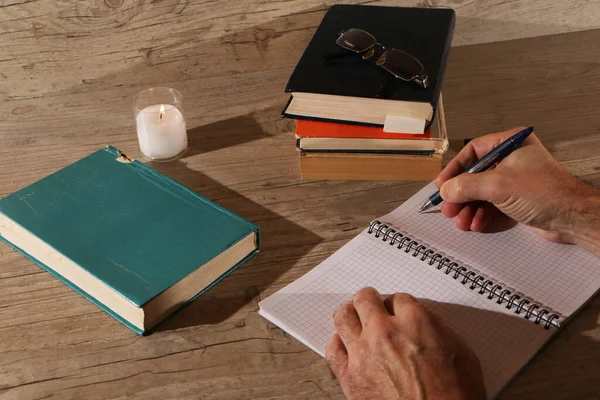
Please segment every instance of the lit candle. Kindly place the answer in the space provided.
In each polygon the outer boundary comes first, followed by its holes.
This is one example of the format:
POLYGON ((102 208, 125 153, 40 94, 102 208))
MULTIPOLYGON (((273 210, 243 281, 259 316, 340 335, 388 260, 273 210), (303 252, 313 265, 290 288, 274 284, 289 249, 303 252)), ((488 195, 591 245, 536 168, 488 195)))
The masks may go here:
POLYGON ((153 160, 167 160, 177 158, 185 152, 188 144, 186 130, 186 124, 183 115, 179 109, 172 105, 157 105, 159 104, 146 107, 139 111, 136 118, 136 122, 138 139, 141 151, 147 157, 153 160))

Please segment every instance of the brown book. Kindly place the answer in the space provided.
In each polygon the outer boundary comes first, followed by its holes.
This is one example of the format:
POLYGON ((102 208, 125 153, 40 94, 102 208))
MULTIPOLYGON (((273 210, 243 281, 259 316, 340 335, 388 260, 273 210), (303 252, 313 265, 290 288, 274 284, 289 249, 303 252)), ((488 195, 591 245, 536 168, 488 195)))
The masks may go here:
POLYGON ((435 179, 442 169, 442 154, 424 155, 372 154, 303 153, 299 157, 301 176, 302 180, 318 180, 322 179, 339 180, 430 180, 435 179))

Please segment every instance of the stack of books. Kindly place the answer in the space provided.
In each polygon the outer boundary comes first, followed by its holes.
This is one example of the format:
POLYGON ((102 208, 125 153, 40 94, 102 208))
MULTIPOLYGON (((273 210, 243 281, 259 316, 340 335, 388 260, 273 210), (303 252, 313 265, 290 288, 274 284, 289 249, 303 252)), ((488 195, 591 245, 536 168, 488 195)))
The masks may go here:
POLYGON ((442 156, 448 148, 448 143, 441 92, 444 71, 454 29, 455 15, 453 10, 349 5, 334 5, 329 9, 297 65, 287 84, 286 91, 291 94, 281 116, 296 119, 295 134, 302 179, 387 180, 425 180, 435 178, 442 168, 442 156), (421 68, 423 73, 413 80, 415 68, 421 68), (426 84, 418 80, 424 76, 428 77, 426 84), (348 50, 356 45, 360 46, 354 51, 348 50), (393 49, 396 54, 384 53, 393 49))

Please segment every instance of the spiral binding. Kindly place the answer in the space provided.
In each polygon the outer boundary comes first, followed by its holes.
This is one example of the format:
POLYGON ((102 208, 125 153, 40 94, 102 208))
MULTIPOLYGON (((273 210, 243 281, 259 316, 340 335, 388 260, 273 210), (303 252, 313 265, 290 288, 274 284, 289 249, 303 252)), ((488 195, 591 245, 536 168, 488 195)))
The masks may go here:
POLYGON ((392 246, 398 242, 397 248, 402 250, 406 253, 412 253, 413 258, 419 257, 421 261, 425 261, 429 258, 428 264, 432 266, 437 263, 436 269, 443 270, 446 275, 451 275, 456 281, 461 277, 460 282, 472 290, 476 290, 480 295, 486 295, 489 300, 496 298, 496 303, 501 304, 506 301, 506 308, 510 310, 516 307, 514 311, 518 316, 525 312, 524 318, 529 320, 534 317, 533 321, 536 325, 544 321, 544 329, 548 329, 552 326, 556 328, 560 328, 561 315, 534 302, 522 294, 504 287, 478 272, 461 265, 440 253, 433 250, 387 225, 375 220, 370 225, 367 232, 377 238, 381 237, 384 242, 388 242, 392 246))

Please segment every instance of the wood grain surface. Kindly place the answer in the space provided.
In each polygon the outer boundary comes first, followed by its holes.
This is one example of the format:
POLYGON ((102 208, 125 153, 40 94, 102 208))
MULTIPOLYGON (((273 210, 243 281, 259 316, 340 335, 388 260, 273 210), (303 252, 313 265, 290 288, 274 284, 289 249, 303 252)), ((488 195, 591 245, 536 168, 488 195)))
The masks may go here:
MULTIPOLYGON (((0 198, 21 188, 110 143, 132 157, 140 158, 131 106, 134 93, 151 86, 172 86, 183 92, 191 148, 182 160, 152 167, 261 226, 263 237, 262 253, 147 337, 137 336, 50 275, 4 245, 0 245, 0 399, 250 399, 338 399, 344 396, 323 359, 257 315, 257 302, 307 272, 363 229, 371 220, 392 210, 419 190, 426 182, 300 181, 291 123, 278 117, 287 98, 282 88, 331 1, 99 0, 71 1, 0 0, 0 198)), ((600 27, 600 5, 593 1, 382 1, 371 4, 455 6, 458 16, 454 44, 468 46, 452 48, 443 91, 448 131, 454 151, 463 138, 530 124, 557 159, 583 180, 600 187, 600 30, 586 30, 600 27)), ((600 399, 598 372, 600 365, 600 298, 594 298, 503 392, 502 399, 600 399)))

